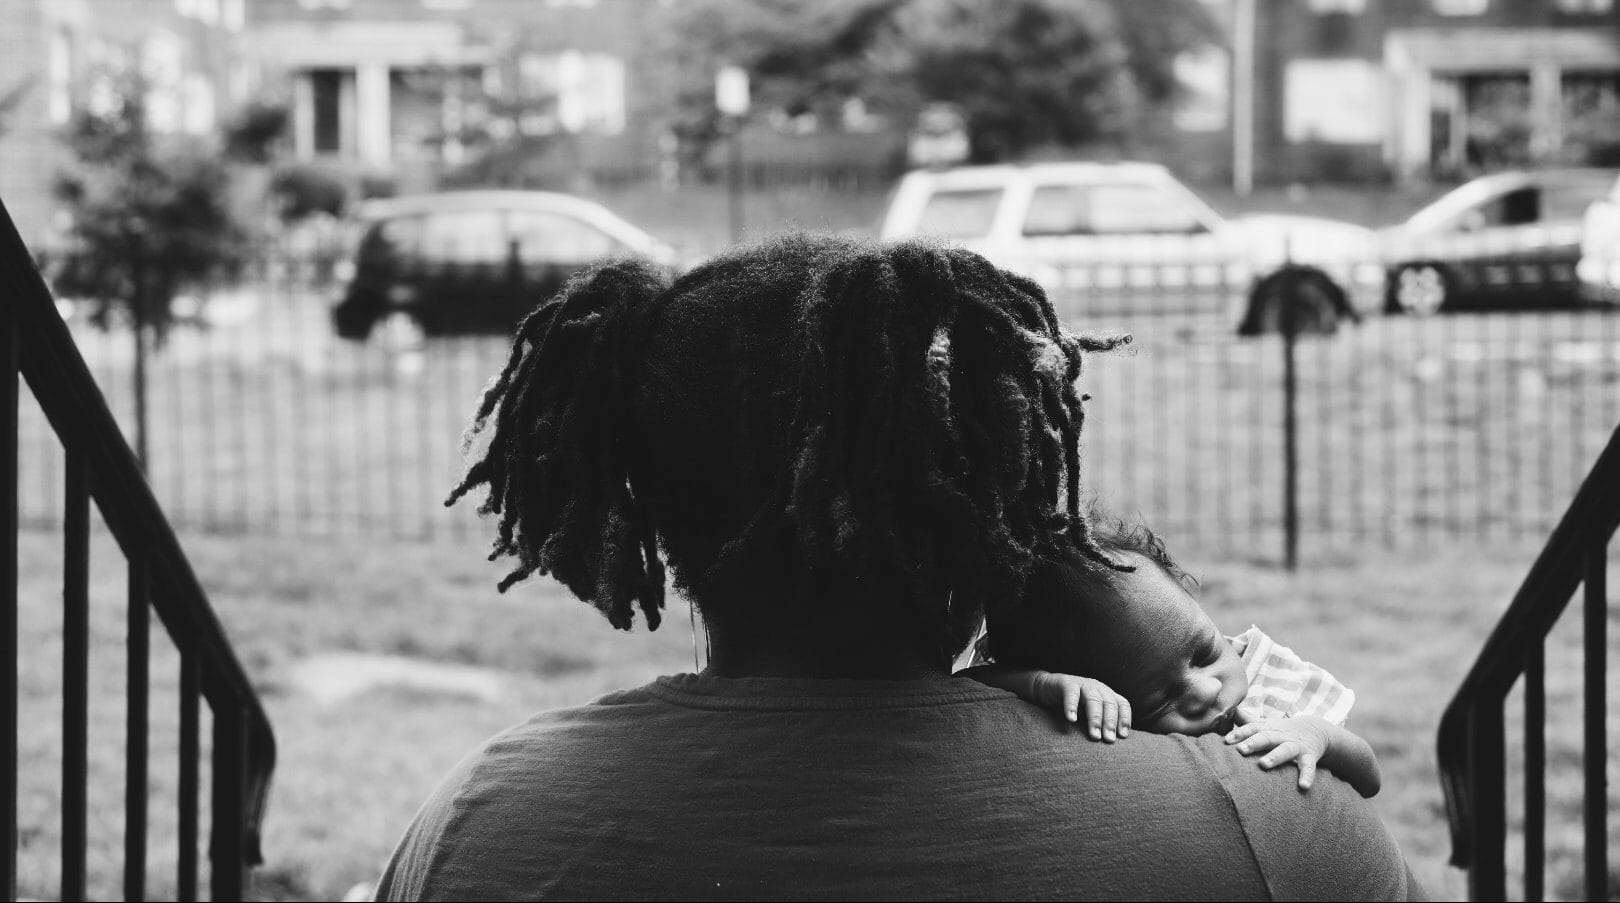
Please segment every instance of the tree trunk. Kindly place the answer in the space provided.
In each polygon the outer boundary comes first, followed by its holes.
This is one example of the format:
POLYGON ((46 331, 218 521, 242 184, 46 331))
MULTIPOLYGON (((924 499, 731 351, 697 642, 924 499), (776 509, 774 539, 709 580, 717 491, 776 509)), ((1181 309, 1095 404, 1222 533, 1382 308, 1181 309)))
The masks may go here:
POLYGON ((149 342, 147 334, 148 324, 147 310, 148 290, 144 260, 137 259, 133 271, 134 277, 133 296, 134 376, 133 380, 135 409, 134 440, 134 450, 137 461, 144 472, 147 468, 148 457, 147 434, 147 378, 146 367, 149 342))

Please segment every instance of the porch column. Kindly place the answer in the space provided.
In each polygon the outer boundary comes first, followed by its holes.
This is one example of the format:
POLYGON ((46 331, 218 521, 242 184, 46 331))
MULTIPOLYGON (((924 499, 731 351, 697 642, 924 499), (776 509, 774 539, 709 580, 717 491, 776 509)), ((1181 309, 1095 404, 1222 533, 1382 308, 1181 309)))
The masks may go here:
POLYGON ((356 71, 357 115, 357 150, 359 159, 366 165, 377 168, 387 168, 391 161, 391 113, 390 70, 385 62, 369 62, 358 65, 356 71))
POLYGON ((1562 70, 1556 63, 1538 63, 1530 69, 1530 84, 1532 119, 1532 132, 1530 138, 1530 149, 1533 160, 1545 160, 1554 157, 1561 148, 1563 141, 1563 123, 1562 70))
POLYGON ((311 71, 306 70, 295 71, 293 82, 294 92, 293 103, 293 132, 296 157, 301 160, 311 160, 315 154, 315 120, 313 83, 311 71))
POLYGON ((1409 182, 1427 177, 1429 169, 1432 93, 1432 74, 1430 69, 1411 52, 1407 38, 1398 32, 1392 32, 1385 37, 1383 52, 1386 83, 1385 130, 1383 149, 1384 162, 1398 181, 1409 182))
POLYGON ((1429 70, 1415 67, 1399 74, 1393 111, 1397 118, 1390 163, 1398 179, 1408 181, 1426 176, 1430 163, 1432 87, 1429 70))

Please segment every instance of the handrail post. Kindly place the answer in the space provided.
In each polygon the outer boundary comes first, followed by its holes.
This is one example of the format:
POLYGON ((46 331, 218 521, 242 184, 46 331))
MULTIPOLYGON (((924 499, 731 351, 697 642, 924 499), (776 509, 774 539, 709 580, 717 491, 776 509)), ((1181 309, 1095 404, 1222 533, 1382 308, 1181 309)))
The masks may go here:
POLYGON ((246 861, 245 826, 247 771, 247 741, 245 720, 236 700, 210 699, 213 712, 212 796, 210 846, 210 887, 212 900, 239 900, 244 898, 246 861))
POLYGON ((85 877, 87 846, 86 826, 87 808, 88 654, 89 646, 88 595, 90 481, 89 466, 84 451, 70 440, 67 444, 64 512, 63 677, 61 879, 61 898, 66 902, 86 899, 85 877))
POLYGON ((0 385, 0 483, 0 528, 6 532, 0 539, 0 648, 0 746, 0 844, 0 893, 6 901, 17 899, 18 696, 19 684, 18 637, 18 465, 20 348, 16 306, 10 302, 0 305, 0 385))
POLYGON ((197 864, 200 736, 200 679, 196 652, 182 647, 180 663, 179 695, 178 804, 177 823, 178 845, 176 898, 184 903, 197 900, 198 874, 197 864))
POLYGON ((1527 903, 1539 903, 1544 897, 1545 847, 1545 766, 1545 640, 1532 646, 1526 662, 1524 696, 1525 708, 1524 801, 1524 897, 1527 903))
POLYGON ((1472 859, 1469 875, 1469 896, 1470 900, 1499 901, 1506 899, 1504 858, 1506 837, 1505 824, 1505 734, 1503 713, 1499 707, 1479 704, 1468 713, 1469 761, 1468 785, 1473 807, 1470 827, 1472 859))
POLYGON ((1587 900, 1608 899, 1607 826, 1606 657, 1607 596, 1606 577, 1608 536, 1597 536, 1590 539, 1586 550, 1585 587, 1583 612, 1584 678, 1584 787, 1585 891, 1587 900))
POLYGON ((130 555, 128 560, 126 738, 125 831, 124 897, 126 901, 144 900, 146 871, 149 717, 149 661, 150 649, 149 576, 147 553, 142 549, 130 555))

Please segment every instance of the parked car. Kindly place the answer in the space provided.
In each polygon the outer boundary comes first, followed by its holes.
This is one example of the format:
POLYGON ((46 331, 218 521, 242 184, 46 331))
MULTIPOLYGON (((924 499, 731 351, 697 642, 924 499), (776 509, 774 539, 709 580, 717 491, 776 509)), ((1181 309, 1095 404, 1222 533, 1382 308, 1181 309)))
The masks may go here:
POLYGON ((634 254, 674 269, 675 255, 672 249, 593 202, 561 194, 531 191, 494 190, 436 193, 369 202, 357 212, 359 237, 349 278, 333 314, 337 332, 345 338, 362 339, 383 319, 404 314, 427 335, 472 332, 511 333, 517 322, 541 300, 557 292, 571 275, 603 257, 634 254))
POLYGON ((1595 168, 1505 172, 1478 178, 1452 191, 1380 235, 1389 286, 1387 309, 1421 316, 1462 309, 1568 306, 1580 298, 1576 269, 1582 238, 1582 219, 1591 203, 1609 191, 1616 178, 1615 171, 1595 168))
POLYGON ((1159 165, 1133 162, 1077 162, 973 167, 908 173, 895 190, 880 233, 886 240, 924 235, 956 242, 1042 284, 1062 317, 1096 324, 1142 316, 1211 317, 1248 334, 1276 328, 1285 288, 1301 298, 1302 326, 1329 329, 1340 319, 1378 310, 1384 294, 1374 232, 1351 223, 1272 214, 1225 219, 1159 165))
POLYGON ((1577 274, 1583 300, 1606 305, 1620 305, 1620 178, 1617 177, 1607 197, 1594 201, 1588 208, 1583 218, 1582 239, 1577 274))

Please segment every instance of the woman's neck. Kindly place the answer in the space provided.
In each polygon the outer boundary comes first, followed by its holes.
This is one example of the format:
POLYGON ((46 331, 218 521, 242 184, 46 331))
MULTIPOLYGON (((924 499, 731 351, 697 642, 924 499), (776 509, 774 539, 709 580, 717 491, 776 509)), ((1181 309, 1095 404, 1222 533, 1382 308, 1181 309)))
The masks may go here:
POLYGON ((909 680, 949 677, 949 664, 932 662, 904 642, 851 642, 849 635, 817 640, 824 634, 795 630, 727 630, 712 624, 707 626, 710 654, 705 674, 722 677, 771 677, 775 678, 909 680))

